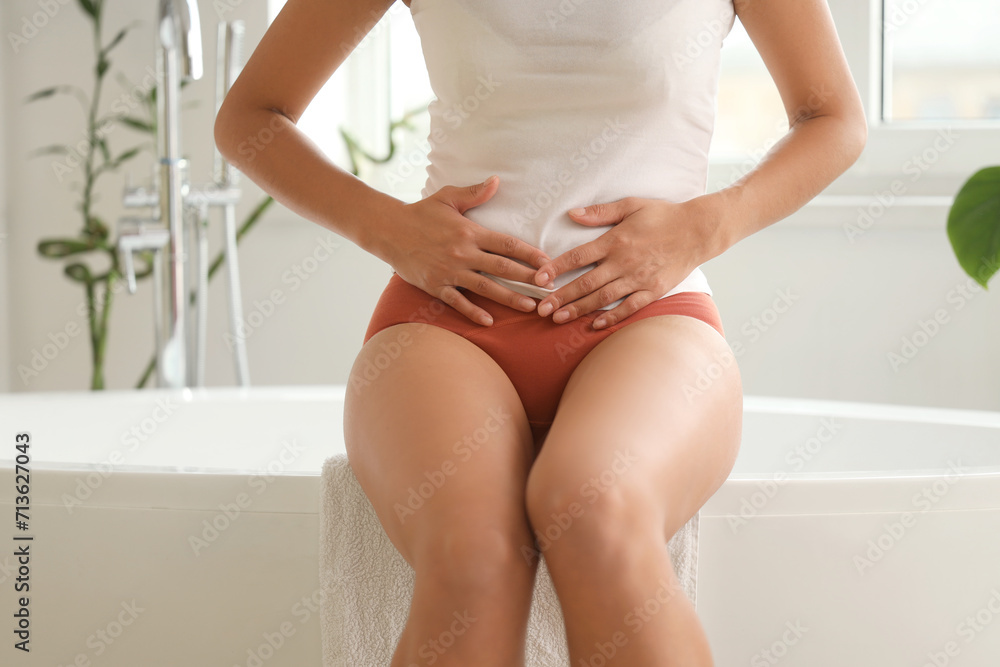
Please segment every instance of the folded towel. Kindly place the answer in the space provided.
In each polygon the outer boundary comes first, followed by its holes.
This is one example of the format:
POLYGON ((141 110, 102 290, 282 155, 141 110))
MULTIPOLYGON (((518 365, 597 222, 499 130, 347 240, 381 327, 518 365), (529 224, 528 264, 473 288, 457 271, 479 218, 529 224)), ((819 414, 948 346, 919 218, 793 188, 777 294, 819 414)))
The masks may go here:
MULTIPOLYGON (((320 615, 324 667, 384 667, 388 666, 405 624, 413 591, 414 572, 386 535, 371 504, 354 475, 344 454, 326 460, 322 470, 320 506, 320 584, 323 591, 320 615)), ((527 667, 568 667, 570 663, 561 608, 543 557, 540 561, 530 611, 527 642, 527 667)), ((694 603, 696 592, 698 528, 700 514, 696 514, 669 542, 670 556, 684 591, 694 603)))

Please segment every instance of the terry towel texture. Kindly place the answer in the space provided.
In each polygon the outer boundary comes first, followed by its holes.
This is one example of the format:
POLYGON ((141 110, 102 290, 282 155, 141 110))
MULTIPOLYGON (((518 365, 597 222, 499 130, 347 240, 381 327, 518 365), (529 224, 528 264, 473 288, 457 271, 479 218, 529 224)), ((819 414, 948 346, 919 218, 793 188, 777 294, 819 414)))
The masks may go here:
MULTIPOLYGON (((414 572, 389 540, 344 454, 327 459, 322 469, 320 508, 320 582, 323 593, 320 612, 323 658, 324 667, 387 667, 404 626, 413 590, 414 572)), ((543 557, 539 565, 530 613, 527 643, 527 667, 569 667, 569 658, 561 609, 543 557)), ((670 556, 684 593, 695 603, 696 590, 699 512, 669 541, 670 556)), ((658 587, 651 589, 651 598, 658 587)))

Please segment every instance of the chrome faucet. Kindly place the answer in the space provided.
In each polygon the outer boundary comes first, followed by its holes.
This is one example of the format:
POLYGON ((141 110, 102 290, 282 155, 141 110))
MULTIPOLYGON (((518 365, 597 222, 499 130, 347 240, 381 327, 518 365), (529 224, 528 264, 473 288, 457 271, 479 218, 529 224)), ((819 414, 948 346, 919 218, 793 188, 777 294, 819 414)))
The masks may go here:
MULTIPOLYGON (((206 227, 209 207, 221 207, 225 213, 225 242, 229 281, 230 312, 234 359, 239 385, 249 385, 244 336, 238 335, 242 314, 236 253, 235 208, 241 195, 235 184, 235 170, 224 164, 220 167, 221 156, 216 155, 215 182, 206 188, 191 188, 188 179, 188 161, 181 156, 179 101, 181 84, 203 77, 203 58, 200 19, 196 0, 160 0, 157 27, 157 163, 153 189, 125 186, 124 206, 154 208, 152 219, 124 218, 120 221, 118 246, 130 293, 136 290, 134 266, 131 254, 139 250, 153 251, 154 317, 158 386, 173 388, 204 385, 207 316, 208 278, 208 243, 206 227), (167 253, 166 304, 161 296, 164 290, 163 263, 160 254, 167 253), (189 307, 189 286, 194 286, 194 305, 189 307)), ((219 66, 216 90, 216 109, 235 78, 235 63, 243 32, 242 21, 220 23, 219 66)))

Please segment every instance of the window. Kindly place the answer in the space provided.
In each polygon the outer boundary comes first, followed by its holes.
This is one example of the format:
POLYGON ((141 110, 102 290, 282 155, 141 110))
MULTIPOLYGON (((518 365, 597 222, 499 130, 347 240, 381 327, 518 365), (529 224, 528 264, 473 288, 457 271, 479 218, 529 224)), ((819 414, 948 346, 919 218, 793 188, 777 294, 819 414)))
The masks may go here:
POLYGON ((994 0, 884 0, 884 54, 883 119, 887 121, 921 120, 925 121, 1000 120, 1000 27, 1000 5, 994 0))

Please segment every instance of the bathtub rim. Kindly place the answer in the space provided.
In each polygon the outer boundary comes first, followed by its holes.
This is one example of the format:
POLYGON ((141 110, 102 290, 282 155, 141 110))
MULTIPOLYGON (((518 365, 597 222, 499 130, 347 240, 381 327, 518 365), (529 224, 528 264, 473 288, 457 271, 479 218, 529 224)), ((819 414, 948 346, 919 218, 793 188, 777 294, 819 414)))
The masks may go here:
MULTIPOLYGON (((745 394, 743 398, 744 411, 755 413, 800 414, 925 423, 939 423, 1000 428, 1000 411, 894 403, 756 394, 745 394)), ((347 384, 318 384, 314 385, 275 385, 244 387, 229 386, 174 389, 153 388, 140 390, 126 389, 68 391, 12 392, 0 395, 0 408, 10 404, 50 400, 55 401, 75 400, 94 401, 114 400, 135 403, 146 403, 165 397, 186 402, 208 402, 226 400, 296 401, 307 400, 343 400, 346 396, 347 384)))

